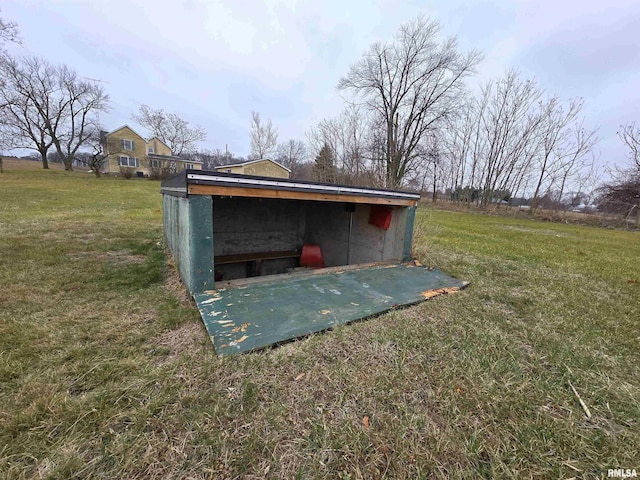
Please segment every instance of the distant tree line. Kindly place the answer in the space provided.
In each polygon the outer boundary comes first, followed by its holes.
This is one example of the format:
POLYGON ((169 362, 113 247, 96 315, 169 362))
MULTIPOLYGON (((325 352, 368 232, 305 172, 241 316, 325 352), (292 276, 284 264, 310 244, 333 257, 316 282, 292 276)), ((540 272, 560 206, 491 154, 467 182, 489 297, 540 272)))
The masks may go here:
MULTIPOLYGON (((277 131, 269 120, 265 125, 254 112, 252 128, 253 159, 269 155, 292 169, 294 177, 320 181, 391 188, 406 188, 429 193, 433 200, 444 198, 456 202, 486 206, 491 204, 526 205, 532 208, 559 209, 593 208, 595 202, 603 210, 623 210, 637 212, 639 207, 634 202, 636 175, 628 170, 607 188, 597 189, 596 147, 599 141, 598 127, 588 126, 583 116, 584 100, 580 98, 562 99, 556 95, 549 95, 534 80, 524 79, 515 69, 487 82, 474 95, 465 85, 481 58, 479 51, 461 52, 454 38, 439 40, 439 25, 435 21, 419 18, 402 26, 391 41, 372 44, 340 80, 337 87, 346 100, 345 109, 336 117, 322 120, 307 131, 305 143, 299 142, 295 155, 286 155, 286 145, 276 144, 277 131)), ((621 130, 620 138, 638 159, 638 129, 628 125, 621 130)))
POLYGON ((635 226, 640 228, 640 130, 634 122, 621 126, 618 136, 628 149, 628 168, 618 169, 612 173, 611 180, 600 187, 597 191, 599 195, 598 201, 600 209, 607 212, 619 214, 627 218, 635 218, 635 226))
MULTIPOLYGON (((337 88, 345 100, 345 107, 338 116, 322 120, 307 130, 305 139, 279 140, 278 130, 271 119, 263 119, 258 112, 251 112, 249 140, 251 151, 246 159, 226 150, 197 148, 207 138, 203 127, 193 127, 177 115, 143 105, 131 118, 168 144, 175 155, 201 161, 206 169, 253 159, 270 158, 290 169, 292 178, 428 192, 434 201, 443 198, 456 202, 486 206, 492 204, 526 204, 533 208, 571 208, 596 202, 602 210, 639 218, 640 133, 634 122, 621 127, 619 138, 628 148, 631 167, 613 173, 609 182, 597 187, 595 148, 599 140, 597 127, 588 126, 582 115, 584 102, 582 98, 564 99, 547 93, 533 80, 523 79, 515 69, 482 85, 478 93, 472 93, 466 85, 482 57, 478 51, 461 52, 455 38, 441 38, 439 22, 421 17, 402 25, 391 40, 373 43, 338 82, 337 88)), ((44 169, 50 161, 60 161, 70 170, 77 161, 99 174, 100 159, 105 157, 98 139, 98 114, 109 109, 109 97, 96 82, 81 78, 71 68, 34 57, 11 58, 1 47, 3 42, 20 42, 16 24, 0 20, 0 148, 29 148, 39 153, 44 169)))

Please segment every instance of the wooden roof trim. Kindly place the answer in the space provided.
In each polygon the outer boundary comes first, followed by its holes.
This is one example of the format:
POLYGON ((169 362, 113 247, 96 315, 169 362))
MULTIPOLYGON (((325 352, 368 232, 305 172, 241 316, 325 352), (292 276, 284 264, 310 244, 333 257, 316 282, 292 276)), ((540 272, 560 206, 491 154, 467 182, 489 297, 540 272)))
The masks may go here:
POLYGON ((340 195, 356 195, 419 200, 421 196, 416 193, 400 191, 386 190, 367 187, 362 187, 334 184, 310 182, 277 178, 261 177, 238 174, 217 173, 194 171, 189 171, 186 175, 186 184, 197 184, 227 186, 235 186, 249 188, 262 188, 278 190, 283 189, 295 191, 319 193, 326 193, 340 195))
POLYGON ((417 205, 417 200, 413 199, 394 198, 360 195, 337 194, 327 193, 295 191, 275 189, 236 187, 234 186, 191 184, 188 187, 188 194, 201 195, 236 196, 238 197, 267 198, 317 201, 351 203, 372 204, 392 206, 413 206, 417 205))

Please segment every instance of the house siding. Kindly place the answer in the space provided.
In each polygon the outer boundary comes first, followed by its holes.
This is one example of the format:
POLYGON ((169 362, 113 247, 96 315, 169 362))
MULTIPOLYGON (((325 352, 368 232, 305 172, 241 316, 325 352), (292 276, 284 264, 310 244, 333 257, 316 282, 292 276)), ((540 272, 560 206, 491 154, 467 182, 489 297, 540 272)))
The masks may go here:
POLYGON ((118 157, 123 156, 134 157, 138 158, 139 167, 133 170, 147 172, 145 165, 146 149, 146 140, 128 127, 124 127, 108 135, 106 142, 109 154, 107 168, 107 172, 120 172, 120 167, 118 164, 118 157), (126 150, 121 147, 121 140, 132 140, 134 143, 134 150, 126 150))
POLYGON ((250 175, 271 177, 280 178, 289 178, 289 172, 283 168, 269 160, 265 160, 245 165, 241 165, 232 167, 230 166, 222 166, 216 167, 216 170, 225 173, 243 174, 250 175))
MULTIPOLYGON (((138 159, 138 167, 130 167, 135 172, 141 172, 147 176, 149 172, 150 158, 147 156, 149 147, 153 148, 155 154, 167 157, 171 157, 172 153, 169 147, 156 137, 153 138, 148 141, 127 126, 121 128, 107 135, 106 142, 106 150, 109 154, 108 158, 103 169, 106 173, 119 173, 121 169, 118 161, 118 157, 123 156, 133 157, 138 159), (122 148, 122 140, 130 140, 134 142, 134 146, 133 150, 126 150, 122 148)), ((169 167, 170 163, 175 162, 177 171, 183 170, 188 162, 193 170, 202 170, 202 164, 180 159, 174 157, 168 158, 156 159, 163 162, 163 166, 169 167)))
POLYGON ((263 161, 247 165, 244 168, 244 173, 250 175, 255 175, 272 177, 281 178, 289 178, 289 172, 281 167, 269 161, 263 161))
POLYGON ((154 149, 154 153, 160 155, 170 156, 172 153, 169 147, 165 144, 158 138, 154 137, 154 138, 150 139, 147 144, 147 148, 150 147, 154 149))

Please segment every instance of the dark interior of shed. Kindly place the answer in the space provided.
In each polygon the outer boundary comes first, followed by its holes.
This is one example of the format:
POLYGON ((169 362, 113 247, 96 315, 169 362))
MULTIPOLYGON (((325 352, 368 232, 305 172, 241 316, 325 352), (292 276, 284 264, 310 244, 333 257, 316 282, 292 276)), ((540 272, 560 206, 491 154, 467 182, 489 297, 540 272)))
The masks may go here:
POLYGON ((215 271, 216 281, 285 273, 300 266, 300 258, 304 245, 316 245, 320 247, 323 262, 326 267, 401 260, 404 242, 404 222, 405 208, 384 207, 377 205, 301 200, 213 196, 213 235, 215 271))

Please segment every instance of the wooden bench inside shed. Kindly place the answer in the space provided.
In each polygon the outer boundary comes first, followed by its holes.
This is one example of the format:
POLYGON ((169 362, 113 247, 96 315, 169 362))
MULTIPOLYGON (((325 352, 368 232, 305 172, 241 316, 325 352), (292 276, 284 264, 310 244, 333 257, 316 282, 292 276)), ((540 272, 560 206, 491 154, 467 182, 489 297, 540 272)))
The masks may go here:
POLYGON ((247 267, 247 277, 260 276, 261 274, 261 267, 262 261, 292 258, 300 258, 300 251, 294 250, 289 251, 276 251, 249 253, 221 255, 214 256, 214 263, 219 265, 239 263, 246 263, 247 267))

